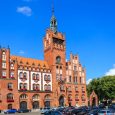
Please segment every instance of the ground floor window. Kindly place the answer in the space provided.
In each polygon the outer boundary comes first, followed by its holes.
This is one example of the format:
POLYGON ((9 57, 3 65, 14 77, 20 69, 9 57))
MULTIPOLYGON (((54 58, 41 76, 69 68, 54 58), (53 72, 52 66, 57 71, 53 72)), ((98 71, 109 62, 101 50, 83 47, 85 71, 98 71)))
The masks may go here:
POLYGON ((20 109, 27 109, 27 102, 26 101, 22 101, 21 103, 20 101, 20 109))
POLYGON ((45 101, 44 104, 45 107, 50 107, 50 101, 45 101))
POLYGON ((39 109, 39 102, 38 101, 34 101, 33 104, 33 109, 39 109))

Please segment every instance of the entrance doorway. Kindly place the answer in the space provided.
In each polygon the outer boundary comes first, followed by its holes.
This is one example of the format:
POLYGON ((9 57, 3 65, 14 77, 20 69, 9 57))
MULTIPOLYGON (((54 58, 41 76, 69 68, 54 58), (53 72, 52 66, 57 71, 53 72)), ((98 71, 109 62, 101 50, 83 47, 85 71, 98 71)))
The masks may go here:
POLYGON ((27 102, 26 101, 22 101, 21 103, 20 101, 20 109, 27 109, 27 102))
POLYGON ((38 101, 34 101, 33 104, 33 109, 39 109, 39 102, 38 101))
POLYGON ((64 96, 60 96, 59 101, 59 106, 64 106, 64 96))
POLYGON ((44 103, 45 107, 50 107, 50 101, 45 101, 44 103))
POLYGON ((93 97, 92 104, 92 106, 96 106, 96 101, 95 97, 93 97))

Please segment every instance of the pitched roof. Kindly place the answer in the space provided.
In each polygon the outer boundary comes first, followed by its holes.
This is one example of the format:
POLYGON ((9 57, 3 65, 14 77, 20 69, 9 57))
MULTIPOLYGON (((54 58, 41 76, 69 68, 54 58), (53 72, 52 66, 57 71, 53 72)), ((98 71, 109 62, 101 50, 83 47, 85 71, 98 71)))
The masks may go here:
POLYGON ((48 63, 46 61, 40 60, 29 58, 27 58, 19 56, 13 56, 15 55, 9 57, 11 58, 9 59, 13 60, 17 60, 18 64, 19 65, 32 66, 36 67, 40 66, 40 68, 45 68, 49 69, 48 63))

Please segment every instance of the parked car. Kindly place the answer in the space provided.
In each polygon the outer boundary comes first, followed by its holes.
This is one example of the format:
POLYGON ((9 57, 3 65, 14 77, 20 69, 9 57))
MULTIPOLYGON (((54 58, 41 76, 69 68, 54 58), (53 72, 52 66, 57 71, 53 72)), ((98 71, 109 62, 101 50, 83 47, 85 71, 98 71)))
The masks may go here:
POLYGON ((98 115, 114 115, 115 113, 114 112, 109 110, 110 109, 106 109, 104 110, 100 110, 98 113, 98 115))
POLYGON ((24 113, 31 112, 31 110, 27 109, 20 109, 16 112, 20 113, 24 113))
POLYGON ((99 109, 93 109, 87 114, 90 115, 98 115, 99 109))
POLYGON ((48 111, 43 114, 46 115, 62 115, 62 113, 61 112, 56 110, 52 111, 53 110, 49 111, 51 110, 48 111))
POLYGON ((12 113, 16 113, 18 111, 15 109, 7 109, 9 110, 5 110, 4 113, 7 114, 12 113))
POLYGON ((43 108, 39 111, 41 111, 41 114, 43 114, 51 109, 47 107, 46 107, 44 108, 43 108))

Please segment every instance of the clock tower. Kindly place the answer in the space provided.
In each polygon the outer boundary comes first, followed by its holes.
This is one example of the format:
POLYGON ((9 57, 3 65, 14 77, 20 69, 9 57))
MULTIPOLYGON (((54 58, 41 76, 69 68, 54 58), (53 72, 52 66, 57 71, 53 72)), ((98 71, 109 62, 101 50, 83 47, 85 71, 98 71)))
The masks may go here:
POLYGON ((52 106, 58 106, 59 104, 59 97, 60 95, 64 95, 65 94, 61 94, 60 90, 61 84, 62 86, 61 82, 63 83, 65 81, 66 77, 66 63, 65 46, 65 37, 62 33, 58 32, 57 27, 57 21, 54 15, 52 15, 50 23, 50 27, 51 28, 47 29, 46 34, 44 38, 44 60, 47 61, 47 62, 51 69, 53 80, 52 83, 53 81, 52 87, 53 85, 53 98, 54 100, 52 101, 55 101, 55 105, 52 106))

